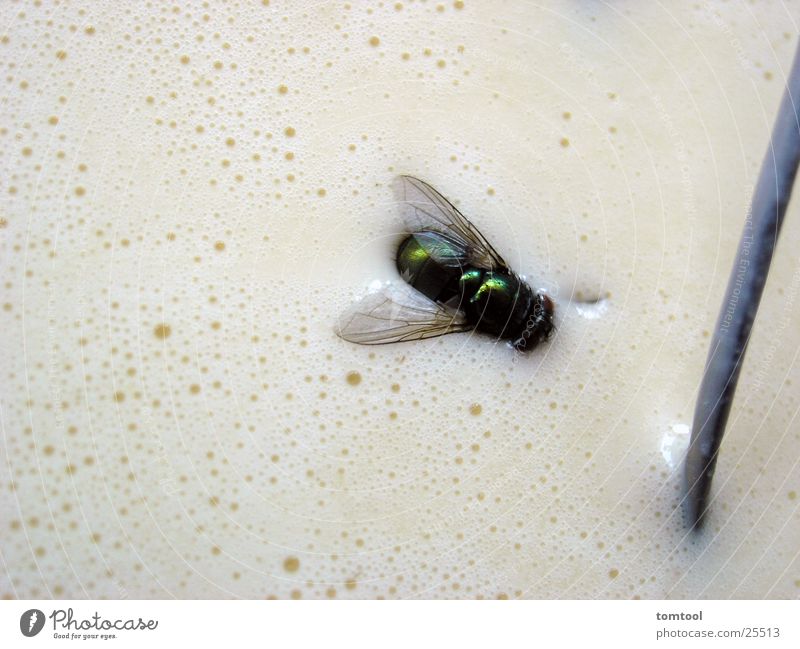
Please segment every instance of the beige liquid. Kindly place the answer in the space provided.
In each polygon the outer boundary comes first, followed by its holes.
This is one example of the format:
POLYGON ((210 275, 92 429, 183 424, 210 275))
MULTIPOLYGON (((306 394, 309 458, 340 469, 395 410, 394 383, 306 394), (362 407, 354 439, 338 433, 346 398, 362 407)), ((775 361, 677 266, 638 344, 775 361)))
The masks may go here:
POLYGON ((797 597, 800 593, 798 392, 800 199, 791 208, 765 294, 714 483, 716 498, 704 535, 688 539, 676 507, 682 492, 680 466, 709 338, 796 40, 785 3, 652 3, 506 2, 273 3, 3 3, 0 237, 2 273, 0 420, 3 430, 0 595, 15 597, 475 598, 797 597), (374 281, 396 279, 392 256, 401 221, 389 187, 397 173, 417 174, 455 201, 516 269, 557 301, 557 337, 526 359, 482 336, 454 335, 429 341, 371 348, 347 344, 332 333, 337 316, 374 281))

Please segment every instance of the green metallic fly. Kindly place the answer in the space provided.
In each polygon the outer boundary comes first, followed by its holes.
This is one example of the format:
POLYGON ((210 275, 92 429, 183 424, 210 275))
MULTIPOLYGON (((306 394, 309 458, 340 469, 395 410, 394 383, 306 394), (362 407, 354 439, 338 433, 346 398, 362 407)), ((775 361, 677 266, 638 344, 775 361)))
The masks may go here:
POLYGON ((349 309, 340 320, 337 332, 343 339, 360 344, 383 344, 423 339, 453 333, 475 330, 509 342, 519 351, 529 351, 548 338, 554 329, 554 303, 546 295, 536 292, 514 272, 477 229, 461 213, 458 209, 429 184, 410 176, 399 176, 396 188, 403 209, 407 235, 397 249, 396 266, 405 284, 391 284, 379 292, 369 295, 349 309))

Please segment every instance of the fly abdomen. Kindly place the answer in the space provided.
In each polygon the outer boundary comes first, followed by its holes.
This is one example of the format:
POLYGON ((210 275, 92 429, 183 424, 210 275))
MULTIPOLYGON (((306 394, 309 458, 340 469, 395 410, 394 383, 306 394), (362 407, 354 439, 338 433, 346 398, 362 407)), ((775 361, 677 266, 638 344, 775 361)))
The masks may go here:
POLYGON ((447 304, 460 297, 459 279, 465 271, 463 264, 464 250, 458 243, 445 235, 437 232, 419 232, 409 236, 399 245, 396 261, 397 268, 402 278, 414 288, 433 301, 447 304))

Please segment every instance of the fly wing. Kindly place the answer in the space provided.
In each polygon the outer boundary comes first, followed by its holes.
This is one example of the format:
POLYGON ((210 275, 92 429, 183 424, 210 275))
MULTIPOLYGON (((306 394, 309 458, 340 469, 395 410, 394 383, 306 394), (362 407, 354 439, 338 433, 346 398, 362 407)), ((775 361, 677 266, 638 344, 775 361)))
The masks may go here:
POLYGON ((411 176, 403 176, 397 178, 395 185, 395 193, 404 206, 404 219, 410 232, 435 231, 457 239, 469 252, 469 261, 477 267, 487 270, 508 270, 508 265, 479 231, 459 210, 435 189, 423 181, 411 176))
POLYGON ((463 273, 471 264, 472 248, 459 239, 450 234, 417 231, 411 235, 415 241, 437 265, 447 268, 459 268, 463 273))
POLYGON ((434 302, 407 285, 400 284, 388 286, 378 292, 370 294, 354 305, 342 315, 336 328, 336 333, 345 340, 360 344, 383 344, 416 340, 434 337, 470 329, 462 313, 434 302))

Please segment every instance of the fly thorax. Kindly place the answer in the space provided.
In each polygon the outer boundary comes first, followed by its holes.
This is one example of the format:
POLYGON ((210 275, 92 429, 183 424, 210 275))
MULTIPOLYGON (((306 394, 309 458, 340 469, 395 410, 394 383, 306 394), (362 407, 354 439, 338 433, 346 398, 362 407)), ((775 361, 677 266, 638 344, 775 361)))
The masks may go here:
POLYGON ((524 327, 525 318, 530 308, 530 290, 513 275, 489 271, 474 271, 480 274, 479 278, 470 272, 462 275, 462 283, 464 287, 465 303, 463 307, 469 322, 473 323, 481 331, 501 338, 514 339, 524 327))

